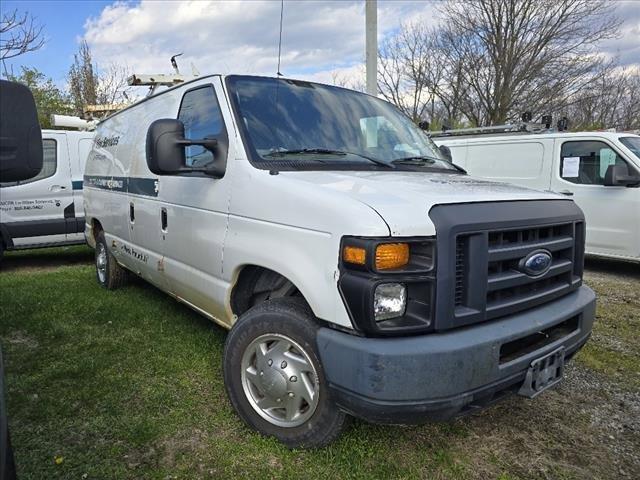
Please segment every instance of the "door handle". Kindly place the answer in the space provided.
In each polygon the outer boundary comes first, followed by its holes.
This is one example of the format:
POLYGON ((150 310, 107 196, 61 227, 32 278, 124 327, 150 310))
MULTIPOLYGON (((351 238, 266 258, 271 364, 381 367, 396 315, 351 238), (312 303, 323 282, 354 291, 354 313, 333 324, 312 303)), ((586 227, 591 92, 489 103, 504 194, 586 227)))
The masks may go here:
POLYGON ((63 185, 53 185, 48 189, 51 191, 56 192, 67 189, 67 187, 63 185))
POLYGON ((135 212, 134 205, 131 201, 129 208, 129 213, 130 223, 134 223, 135 221, 135 212))
POLYGON ((163 232, 167 231, 168 224, 167 211, 165 207, 161 208, 161 228, 163 232))
POLYGON ((568 196, 572 196, 575 194, 571 191, 567 190, 560 190, 562 191, 558 191, 557 193, 568 196))

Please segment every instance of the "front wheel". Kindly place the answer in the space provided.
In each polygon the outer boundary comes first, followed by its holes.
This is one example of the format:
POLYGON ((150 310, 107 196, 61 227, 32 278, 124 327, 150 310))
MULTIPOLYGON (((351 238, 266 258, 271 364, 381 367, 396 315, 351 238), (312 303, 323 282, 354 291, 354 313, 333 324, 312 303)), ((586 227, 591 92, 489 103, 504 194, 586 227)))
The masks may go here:
POLYGON ((226 342, 224 354, 224 375, 227 392, 233 406, 243 420, 250 426, 266 435, 275 437, 291 448, 302 447, 320 447, 328 444, 338 437, 347 423, 347 415, 338 409, 331 398, 315 346, 316 327, 312 313, 304 301, 294 298, 280 298, 260 304, 243 314, 229 334, 226 342))
POLYGON ((108 249, 106 239, 103 231, 100 231, 96 239, 95 257, 96 273, 96 277, 100 285, 110 290, 118 288, 126 283, 127 277, 127 271, 119 265, 114 257, 108 249))

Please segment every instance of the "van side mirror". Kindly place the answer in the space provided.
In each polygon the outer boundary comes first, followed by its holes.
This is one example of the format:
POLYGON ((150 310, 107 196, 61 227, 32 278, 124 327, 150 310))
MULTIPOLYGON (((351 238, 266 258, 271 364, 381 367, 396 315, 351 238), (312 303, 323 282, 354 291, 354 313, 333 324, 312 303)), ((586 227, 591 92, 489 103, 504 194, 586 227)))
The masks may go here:
POLYGON ((178 119, 160 119, 155 121, 149 126, 146 139, 146 150, 147 164, 152 173, 159 175, 172 175, 183 173, 201 172, 213 176, 220 177, 224 175, 225 165, 215 161, 211 166, 203 167, 190 167, 186 165, 185 147, 195 145, 199 145, 215 153, 219 144, 216 138, 192 139, 184 139, 184 124, 178 119))
POLYGON ((606 186, 631 186, 640 184, 640 175, 637 174, 633 175, 629 175, 629 170, 627 166, 623 164, 616 165, 609 165, 605 173, 604 184, 606 186))
POLYGON ((440 145, 439 148, 440 153, 442 154, 444 158, 446 158, 449 162, 453 162, 452 158, 452 154, 450 149, 448 146, 444 145, 440 145))
POLYGON ((42 137, 35 102, 30 90, 26 86, 12 82, 0 80, 0 182, 11 182, 27 180, 37 175, 43 169, 43 150, 42 137))

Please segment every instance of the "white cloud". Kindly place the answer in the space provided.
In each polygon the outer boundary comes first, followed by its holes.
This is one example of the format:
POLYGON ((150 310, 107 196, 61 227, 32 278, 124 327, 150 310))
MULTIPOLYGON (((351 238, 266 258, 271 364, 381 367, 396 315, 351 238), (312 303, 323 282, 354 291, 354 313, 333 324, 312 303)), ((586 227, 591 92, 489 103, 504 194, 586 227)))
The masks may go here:
MULTIPOLYGON (((136 4, 117 2, 104 8, 98 17, 86 20, 84 37, 90 45, 96 61, 103 65, 113 62, 127 65, 136 73, 171 73, 169 59, 173 54, 184 52, 179 61, 182 73, 190 74, 192 62, 201 74, 216 73, 247 73, 272 75, 276 74, 280 9, 280 1, 161 1, 143 0, 136 4)), ((361 65, 364 59, 364 1, 287 1, 284 5, 284 20, 281 71, 286 75, 331 83, 336 75, 343 81, 361 82, 361 65)), ((419 21, 435 24, 439 21, 432 1, 378 0, 378 35, 382 38, 397 29, 401 24, 419 21)), ((602 51, 611 56, 618 55, 623 64, 640 64, 640 1, 619 2, 618 12, 624 20, 620 38, 603 44, 602 51)))
MULTIPOLYGON (((96 61, 100 64, 115 62, 128 65, 137 73, 160 73, 171 71, 169 60, 173 54, 184 52, 179 61, 182 73, 190 74, 192 62, 201 73, 236 73, 275 74, 277 65, 280 1, 217 1, 163 2, 142 0, 139 4, 117 2, 105 8, 98 17, 88 19, 85 25, 85 38, 91 47, 96 61)), ((364 1, 299 2, 285 1, 282 46, 282 73, 299 77, 318 76, 320 72, 344 71, 362 62, 364 55, 364 1)), ((378 19, 379 38, 405 22, 432 11, 432 4, 428 2, 394 1, 380 1, 378 19)))
POLYGON ((603 42, 602 48, 602 52, 611 57, 617 57, 619 61, 622 65, 631 65, 640 66, 640 2, 635 0, 620 1, 615 4, 616 10, 616 14, 623 22, 619 31, 619 38, 614 39, 603 42))

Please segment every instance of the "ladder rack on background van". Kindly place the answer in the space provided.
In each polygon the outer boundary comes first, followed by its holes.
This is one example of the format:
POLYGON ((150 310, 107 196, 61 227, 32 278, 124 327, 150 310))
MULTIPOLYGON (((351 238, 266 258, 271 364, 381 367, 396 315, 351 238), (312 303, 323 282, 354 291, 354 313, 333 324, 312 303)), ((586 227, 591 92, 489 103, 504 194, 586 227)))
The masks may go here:
POLYGON ((99 121, 105 118, 111 114, 126 108, 129 104, 98 104, 96 105, 86 105, 83 111, 83 117, 66 115, 52 114, 50 117, 52 126, 58 128, 68 128, 77 129, 83 131, 94 131, 99 121))
POLYGON ((50 119, 52 126, 56 128, 68 128, 77 129, 83 131, 91 131, 95 130, 97 124, 97 120, 87 120, 77 116, 62 115, 56 114, 51 114, 50 119))
MULTIPOLYGON (((440 132, 428 132, 431 137, 473 136, 485 135, 508 134, 539 133, 552 133, 566 131, 568 128, 568 119, 564 117, 557 121, 557 128, 552 128, 552 117, 549 115, 542 116, 540 123, 530 121, 531 116, 528 112, 522 115, 523 120, 517 123, 492 126, 463 128, 461 129, 446 129, 446 127, 440 132)), ((423 123, 428 127, 428 122, 423 123)))

